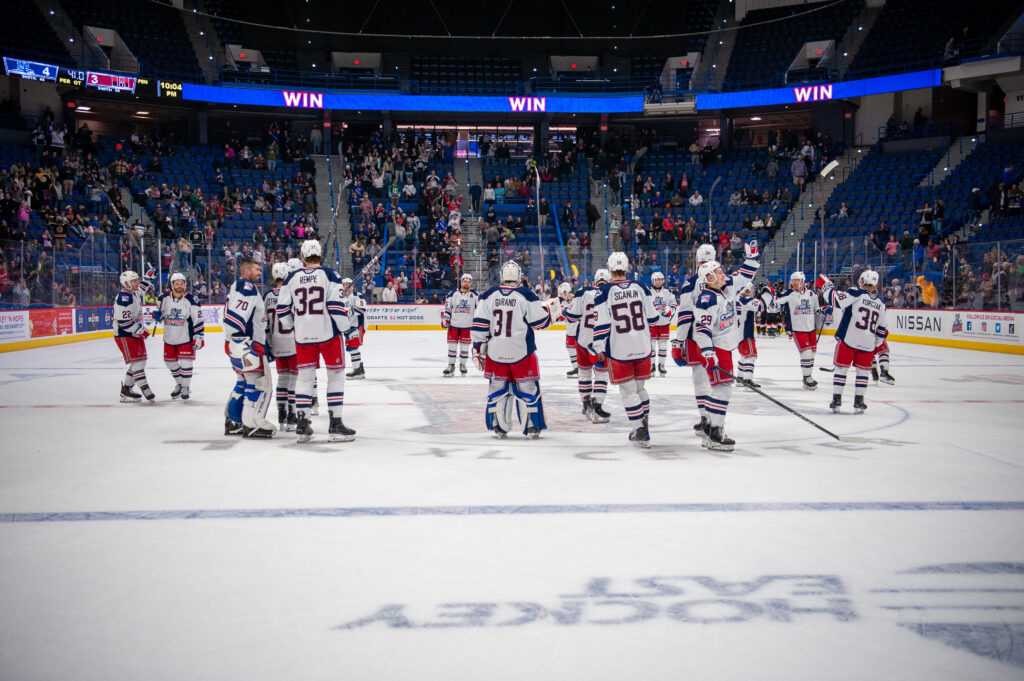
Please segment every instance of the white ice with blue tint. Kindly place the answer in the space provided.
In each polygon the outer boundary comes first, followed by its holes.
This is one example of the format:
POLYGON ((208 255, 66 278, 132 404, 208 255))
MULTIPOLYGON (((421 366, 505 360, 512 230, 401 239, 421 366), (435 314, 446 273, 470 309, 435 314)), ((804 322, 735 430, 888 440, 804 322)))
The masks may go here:
MULTIPOLYGON (((867 438, 867 445, 837 442, 753 393, 735 392, 725 429, 738 443, 734 453, 704 451, 691 433, 695 410, 687 369, 650 382, 652 450, 640 450, 626 441, 628 426, 614 388, 605 404, 614 417, 606 426, 584 423, 559 332, 539 333, 544 408, 550 428, 540 441, 496 440, 482 428, 486 384, 474 368, 468 378, 442 379, 446 353, 442 332, 369 332, 364 350, 368 380, 346 384, 345 423, 359 431, 355 443, 326 442, 327 415, 314 418, 314 443, 298 446, 289 433, 265 442, 222 437, 223 405, 234 380, 215 334, 199 355, 190 404, 170 401, 171 378, 161 361, 159 339, 150 339, 148 375, 160 401, 154 407, 116 403, 123 366, 111 340, 0 355, 2 450, 0 454, 0 679, 107 680, 573 680, 1019 680, 1024 677, 1024 450, 1021 446, 1024 357, 893 343, 894 386, 870 385, 867 414, 853 415, 851 379, 843 415, 829 413, 830 375, 816 370, 817 392, 802 391, 796 351, 786 338, 762 340, 756 376, 766 391, 837 433, 867 438)), ((831 365, 829 338, 817 365, 831 365)))

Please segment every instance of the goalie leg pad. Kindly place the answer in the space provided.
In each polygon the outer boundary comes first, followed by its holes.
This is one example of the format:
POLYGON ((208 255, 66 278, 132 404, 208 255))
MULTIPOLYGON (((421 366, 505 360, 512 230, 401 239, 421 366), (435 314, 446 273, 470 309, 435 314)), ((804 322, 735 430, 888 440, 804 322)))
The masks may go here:
POLYGON ((528 381, 512 384, 513 395, 522 404, 522 410, 520 418, 524 427, 524 436, 528 427, 532 426, 543 431, 546 427, 540 390, 539 381, 528 381))
POLYGON ((499 379, 491 379, 485 417, 486 428, 492 431, 496 425, 504 432, 509 432, 512 403, 511 387, 509 382, 499 379))
POLYGON ((238 424, 242 422, 242 416, 245 387, 245 380, 240 376, 238 376, 225 408, 225 417, 238 424))
POLYGON ((259 378, 254 378, 251 383, 247 380, 241 423, 246 427, 276 431, 276 426, 265 418, 271 399, 269 391, 258 388, 259 378))

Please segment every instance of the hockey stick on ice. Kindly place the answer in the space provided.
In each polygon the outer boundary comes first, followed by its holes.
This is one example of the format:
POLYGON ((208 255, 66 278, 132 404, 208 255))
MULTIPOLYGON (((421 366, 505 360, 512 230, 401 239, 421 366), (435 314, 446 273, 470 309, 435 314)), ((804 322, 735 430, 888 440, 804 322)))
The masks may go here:
MULTIPOLYGON (((838 441, 850 443, 867 443, 866 438, 853 436, 840 436, 830 431, 799 412, 776 399, 759 389, 748 384, 742 384, 768 400, 830 436, 838 441)), ((718 369, 723 375, 736 379, 731 373, 718 369)))

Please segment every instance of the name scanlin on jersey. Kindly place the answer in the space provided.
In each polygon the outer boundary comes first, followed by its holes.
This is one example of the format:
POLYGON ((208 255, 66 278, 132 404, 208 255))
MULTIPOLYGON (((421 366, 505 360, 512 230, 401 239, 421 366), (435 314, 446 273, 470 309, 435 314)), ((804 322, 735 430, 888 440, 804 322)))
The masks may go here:
POLYGON ((610 358, 624 362, 648 358, 651 354, 650 326, 663 317, 654 306, 648 287, 638 282, 629 280, 615 282, 602 286, 594 304, 597 314, 594 341, 607 341, 605 352, 610 358))
POLYGON ((567 308, 563 312, 568 325, 575 325, 575 336, 577 345, 584 348, 591 346, 593 341, 593 334, 597 319, 597 314, 594 308, 594 302, 599 292, 598 288, 590 286, 579 290, 567 308))
POLYGON ((790 331, 809 332, 815 331, 815 312, 818 306, 818 300, 817 293, 807 289, 801 292, 791 289, 787 289, 780 294, 777 299, 780 306, 785 314, 786 326, 790 331))
POLYGON ((186 294, 176 299, 172 293, 162 295, 153 319, 163 322, 163 329, 164 343, 170 345, 180 345, 193 342, 197 336, 204 335, 204 324, 200 305, 190 294, 186 294))
POLYGON ((295 342, 302 344, 322 343, 349 329, 349 311, 341 297, 341 280, 335 271, 320 267, 308 267, 292 272, 283 284, 279 292, 276 313, 277 319, 284 327, 293 329, 295 342))
POLYGON ((450 292, 446 298, 443 315, 451 327, 459 329, 471 328, 477 304, 479 300, 479 294, 474 290, 465 293, 458 289, 450 292))
POLYGON ((257 343, 265 345, 266 339, 266 314, 263 300, 256 285, 247 279, 239 279, 232 285, 225 304, 224 317, 225 332, 228 338, 241 340, 250 339, 257 343))
POLYGON ((276 358, 290 357, 296 354, 294 335, 292 330, 284 328, 278 319, 276 310, 279 298, 280 288, 268 290, 264 296, 264 300, 267 318, 267 337, 271 355, 276 358))
POLYGON ((844 292, 831 290, 827 298, 836 310, 843 310, 836 334, 837 338, 850 347, 860 351, 871 352, 884 341, 887 335, 886 314, 886 306, 874 293, 855 287, 844 292))
POLYGON ((142 316, 142 307, 143 293, 141 288, 134 293, 124 290, 120 290, 115 300, 113 313, 116 324, 115 337, 137 337, 144 327, 141 320, 142 316))
POLYGON ((481 296, 476 308, 472 328, 472 338, 475 343, 487 342, 487 357, 493 361, 504 364, 514 364, 534 353, 536 349, 534 331, 545 328, 551 324, 550 312, 542 304, 536 294, 524 287, 499 286, 488 290, 481 296))
POLYGON ((663 286, 659 288, 650 287, 649 290, 655 309, 662 313, 659 317, 659 320, 653 323, 652 326, 669 326, 672 321, 677 303, 675 296, 667 287, 663 286))

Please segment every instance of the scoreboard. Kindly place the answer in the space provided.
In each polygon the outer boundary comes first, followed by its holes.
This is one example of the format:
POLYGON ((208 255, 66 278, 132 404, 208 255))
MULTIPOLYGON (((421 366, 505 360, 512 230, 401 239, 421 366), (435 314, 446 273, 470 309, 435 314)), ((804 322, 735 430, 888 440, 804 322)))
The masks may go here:
POLYGON ((134 75, 109 72, 82 70, 4 56, 3 60, 6 74, 31 80, 55 82, 60 85, 90 89, 117 94, 134 94, 140 96, 182 99, 183 82, 147 78, 134 75))

